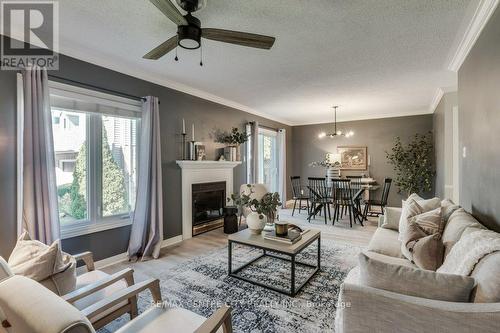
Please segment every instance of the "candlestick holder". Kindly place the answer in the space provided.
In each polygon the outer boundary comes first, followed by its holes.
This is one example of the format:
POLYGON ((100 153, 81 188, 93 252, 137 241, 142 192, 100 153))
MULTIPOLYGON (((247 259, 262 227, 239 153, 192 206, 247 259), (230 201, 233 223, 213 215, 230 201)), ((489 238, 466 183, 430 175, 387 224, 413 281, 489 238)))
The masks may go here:
POLYGON ((187 134, 186 133, 182 133, 182 160, 186 160, 186 138, 187 134))

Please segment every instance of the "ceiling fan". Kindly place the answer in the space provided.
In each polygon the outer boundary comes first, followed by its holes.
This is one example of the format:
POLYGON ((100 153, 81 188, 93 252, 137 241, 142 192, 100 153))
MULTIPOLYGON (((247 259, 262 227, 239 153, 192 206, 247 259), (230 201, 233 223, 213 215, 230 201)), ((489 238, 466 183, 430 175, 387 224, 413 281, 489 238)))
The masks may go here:
POLYGON ((222 29, 206 28, 202 28, 200 20, 190 14, 206 6, 206 0, 176 0, 177 4, 184 10, 188 12, 184 16, 170 0, 148 0, 152 3, 168 18, 178 26, 177 35, 170 38, 143 56, 144 59, 156 60, 165 55, 178 46, 187 49, 192 50, 200 48, 201 44, 201 37, 217 41, 249 47, 264 49, 270 49, 273 45, 275 41, 274 37, 222 29))

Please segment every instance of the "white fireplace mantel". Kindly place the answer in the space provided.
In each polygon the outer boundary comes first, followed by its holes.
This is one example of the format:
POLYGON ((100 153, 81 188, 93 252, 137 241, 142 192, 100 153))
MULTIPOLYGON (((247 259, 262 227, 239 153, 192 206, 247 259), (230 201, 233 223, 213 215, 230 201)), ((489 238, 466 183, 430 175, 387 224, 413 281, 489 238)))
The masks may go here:
POLYGON ((192 185, 194 184, 226 181, 226 196, 229 198, 233 190, 233 168, 241 164, 241 162, 219 161, 195 161, 179 160, 175 162, 181 167, 182 181, 182 235, 183 239, 188 239, 192 237, 192 185))
POLYGON ((232 169, 238 165, 243 162, 221 161, 208 161, 204 160, 202 161, 180 160, 175 161, 181 169, 232 169))

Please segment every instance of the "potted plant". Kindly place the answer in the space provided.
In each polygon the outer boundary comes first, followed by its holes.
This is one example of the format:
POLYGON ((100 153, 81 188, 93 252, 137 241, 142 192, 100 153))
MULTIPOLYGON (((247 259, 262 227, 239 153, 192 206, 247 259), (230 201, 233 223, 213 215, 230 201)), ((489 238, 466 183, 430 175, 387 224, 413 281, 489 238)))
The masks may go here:
POLYGON ((240 146, 248 140, 249 135, 241 131, 237 128, 233 127, 230 133, 224 132, 219 134, 216 141, 220 143, 226 144, 227 146, 225 150, 225 158, 228 160, 232 160, 241 161, 241 150, 240 146))
POLYGON ((433 141, 432 134, 430 131, 427 135, 417 134, 412 138, 410 142, 405 145, 402 142, 400 137, 395 137, 394 141, 394 145, 390 153, 386 151, 387 160, 392 164, 396 173, 395 183, 398 188, 398 193, 403 193, 407 196, 413 193, 421 194, 432 190, 432 186, 433 178, 435 174, 433 162, 433 141))
POLYGON ((341 166, 340 159, 340 154, 332 153, 326 153, 324 161, 316 161, 309 164, 310 167, 322 167, 326 168, 327 183, 331 184, 333 178, 340 178, 340 170, 341 166))
POLYGON ((251 212, 246 218, 246 222, 252 233, 259 234, 267 224, 271 229, 277 216, 277 208, 283 204, 280 201, 279 193, 276 192, 272 193, 267 193, 259 200, 251 197, 254 192, 250 184, 248 184, 249 189, 249 193, 232 194, 228 201, 233 201, 233 203, 241 209, 244 207, 250 208, 251 212))

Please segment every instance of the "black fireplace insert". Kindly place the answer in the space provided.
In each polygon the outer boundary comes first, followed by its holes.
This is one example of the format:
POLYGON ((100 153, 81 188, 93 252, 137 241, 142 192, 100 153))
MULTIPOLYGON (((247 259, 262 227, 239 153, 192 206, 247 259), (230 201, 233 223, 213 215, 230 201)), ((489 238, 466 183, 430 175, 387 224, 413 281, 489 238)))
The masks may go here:
POLYGON ((223 212, 223 208, 225 207, 226 195, 226 182, 213 182, 209 183, 192 184, 192 215, 193 235, 194 235, 217 228, 222 226, 223 212))

